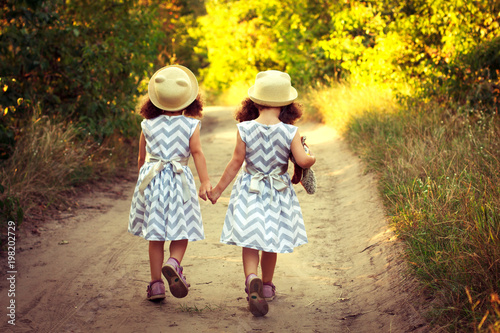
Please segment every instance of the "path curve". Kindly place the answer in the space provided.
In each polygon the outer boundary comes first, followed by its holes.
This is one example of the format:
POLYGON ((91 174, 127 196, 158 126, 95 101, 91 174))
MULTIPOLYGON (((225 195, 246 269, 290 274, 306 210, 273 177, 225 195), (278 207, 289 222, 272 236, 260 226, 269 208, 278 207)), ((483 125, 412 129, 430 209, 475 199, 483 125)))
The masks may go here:
MULTIPOLYGON (((400 245, 388 227, 376 188, 376 180, 370 175, 365 175, 359 160, 333 130, 319 124, 299 123, 300 135, 305 135, 318 160, 314 168, 318 182, 318 192, 309 196, 299 185, 295 187, 303 211, 309 243, 297 248, 293 254, 279 254, 274 282, 278 289, 278 298, 272 302, 267 317, 255 318, 247 311, 240 248, 218 243, 230 193, 231 185, 215 206, 201 201, 206 240, 190 243, 183 264, 191 289, 187 298, 177 299, 170 296, 160 304, 145 300, 146 286, 149 281, 149 266, 146 241, 127 234, 128 213, 135 179, 121 180, 107 190, 90 193, 79 200, 80 208, 44 225, 39 236, 22 233, 16 243, 15 297, 8 297, 9 285, 5 268, 0 283, 0 303, 3 313, 0 331, 5 332, 410 332, 428 331, 412 292, 415 284, 404 276, 404 265, 399 258, 400 245), (15 300, 16 327, 7 323, 6 309, 11 299, 15 300)), ((231 108, 211 107, 206 110, 202 125, 202 142, 212 184, 216 184, 232 154, 236 137, 236 127, 231 108)), ((191 158, 190 166, 197 175, 191 158)))

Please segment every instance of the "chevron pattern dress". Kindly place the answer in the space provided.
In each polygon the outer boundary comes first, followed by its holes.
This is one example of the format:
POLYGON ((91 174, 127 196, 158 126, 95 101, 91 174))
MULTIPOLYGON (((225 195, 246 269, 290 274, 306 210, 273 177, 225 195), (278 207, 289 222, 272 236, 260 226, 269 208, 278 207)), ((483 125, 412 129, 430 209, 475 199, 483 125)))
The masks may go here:
MULTIPOLYGON (((142 193, 139 188, 144 178, 157 164, 156 162, 146 162, 140 170, 130 209, 128 231, 134 235, 140 236, 150 241, 180 240, 185 239, 192 241, 204 239, 204 231, 194 178, 190 168, 186 165, 182 165, 182 171, 189 189, 189 198, 185 203, 183 197, 184 192, 182 174, 176 173, 171 163, 164 163, 163 168, 157 172, 142 193)), ((141 126, 146 140, 146 152, 166 161, 178 158, 190 158, 189 141, 200 121, 183 116, 170 116, 162 115, 155 118, 142 120, 141 126)))
POLYGON ((297 127, 282 123, 274 125, 264 125, 252 120, 237 124, 239 133, 246 146, 245 163, 233 186, 221 237, 222 243, 276 253, 288 253, 293 252, 293 248, 308 242, 300 206, 289 175, 287 171, 291 143, 297 131, 297 127))

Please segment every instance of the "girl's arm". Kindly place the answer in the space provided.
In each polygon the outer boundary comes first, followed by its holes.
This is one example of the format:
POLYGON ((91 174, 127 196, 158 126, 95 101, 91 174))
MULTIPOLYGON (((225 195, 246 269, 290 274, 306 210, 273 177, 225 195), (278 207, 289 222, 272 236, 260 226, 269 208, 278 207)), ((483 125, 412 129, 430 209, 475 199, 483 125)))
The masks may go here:
POLYGON ((309 151, 310 155, 307 155, 302 144, 300 135, 297 131, 292 141, 291 146, 291 150, 294 158, 297 164, 301 167, 305 169, 309 168, 316 162, 316 158, 313 156, 311 151, 309 151))
POLYGON ((202 150, 200 136, 200 128, 198 125, 190 139, 189 145, 191 154, 192 154, 197 171, 201 184, 199 190, 199 197, 206 201, 207 197, 207 193, 211 191, 212 187, 209 178, 207 169, 206 160, 202 150))
POLYGON ((142 131, 141 132, 139 145, 138 164, 138 170, 139 172, 141 168, 145 162, 146 154, 146 142, 145 137, 142 131))
POLYGON ((242 165, 245 158, 246 146, 242 140, 240 136, 239 132, 237 132, 237 137, 235 149, 232 158, 226 167, 222 176, 218 183, 215 187, 211 192, 209 197, 213 205, 215 204, 222 193, 227 187, 234 178, 240 169, 242 165))

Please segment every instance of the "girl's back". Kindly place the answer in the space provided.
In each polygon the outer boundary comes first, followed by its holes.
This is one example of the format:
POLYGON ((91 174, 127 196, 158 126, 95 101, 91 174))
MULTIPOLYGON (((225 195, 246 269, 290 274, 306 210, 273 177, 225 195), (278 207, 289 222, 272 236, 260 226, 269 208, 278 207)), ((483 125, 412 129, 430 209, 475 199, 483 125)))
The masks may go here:
POLYGON ((282 123, 271 125, 264 125, 254 120, 243 122, 238 124, 238 128, 242 139, 246 146, 245 160, 247 167, 252 168, 256 171, 264 173, 269 173, 277 169, 284 173, 287 170, 290 151, 290 146, 293 138, 297 130, 295 126, 282 123))
POLYGON ((141 126, 147 142, 146 149, 148 153, 156 156, 162 159, 168 160, 178 157, 190 157, 189 141, 199 122, 199 120, 186 117, 182 115, 178 116, 172 116, 162 115, 155 118, 144 120, 141 126))

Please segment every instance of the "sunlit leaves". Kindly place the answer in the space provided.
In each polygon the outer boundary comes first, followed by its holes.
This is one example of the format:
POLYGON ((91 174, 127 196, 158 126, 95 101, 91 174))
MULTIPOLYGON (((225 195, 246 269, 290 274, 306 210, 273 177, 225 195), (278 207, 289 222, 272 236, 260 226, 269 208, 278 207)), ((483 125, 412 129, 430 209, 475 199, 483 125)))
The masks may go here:
POLYGON ((346 78, 363 83, 411 83, 415 86, 422 81, 431 78, 430 74, 442 74, 458 55, 468 53, 482 41, 499 36, 500 2, 463 0, 455 1, 440 0, 370 1, 331 1, 315 0, 224 1, 206 0, 208 15, 200 20, 201 26, 197 36, 201 41, 200 50, 205 50, 209 65, 202 72, 202 77, 208 88, 217 90, 224 89, 234 81, 251 79, 256 71, 274 68, 288 71, 297 83, 304 85, 326 78, 346 78), (229 70, 231 75, 224 75, 229 70))

